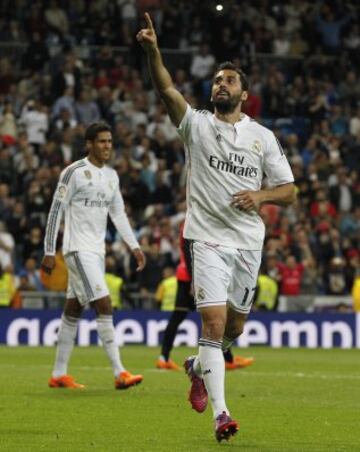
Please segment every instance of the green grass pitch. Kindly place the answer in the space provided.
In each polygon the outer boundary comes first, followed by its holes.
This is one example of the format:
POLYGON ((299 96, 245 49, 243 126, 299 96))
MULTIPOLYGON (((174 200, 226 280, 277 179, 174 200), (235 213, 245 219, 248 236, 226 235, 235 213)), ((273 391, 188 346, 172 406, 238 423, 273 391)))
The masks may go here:
MULTIPOLYGON (((47 388, 54 356, 54 348, 3 347, 0 352, 0 452, 15 451, 125 451, 170 451, 203 452, 220 451, 312 451, 360 451, 360 350, 326 350, 254 348, 241 351, 245 355, 253 355, 257 360, 250 368, 226 373, 226 386, 227 402, 233 417, 240 422, 240 431, 231 441, 218 444, 214 437, 211 409, 202 414, 194 412, 187 401, 188 381, 183 372, 158 371, 153 366, 159 350, 140 346, 127 346, 122 349, 122 359, 130 371, 144 373, 144 383, 125 391, 114 391, 112 374, 101 347, 75 348, 69 371, 77 380, 88 386, 82 391, 47 388)), ((173 351, 173 358, 180 363, 196 350, 180 347, 173 351)))

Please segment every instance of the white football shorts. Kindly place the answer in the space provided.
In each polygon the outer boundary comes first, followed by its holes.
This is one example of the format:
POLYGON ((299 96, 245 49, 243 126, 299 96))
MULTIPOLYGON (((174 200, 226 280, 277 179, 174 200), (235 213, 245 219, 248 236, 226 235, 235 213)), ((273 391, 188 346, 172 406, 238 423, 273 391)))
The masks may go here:
POLYGON ((261 262, 262 251, 242 250, 204 242, 194 241, 192 247, 193 283, 196 305, 197 309, 204 307, 229 304, 233 310, 243 314, 246 314, 250 312, 256 288, 258 274, 261 262))
POLYGON ((77 298, 80 304, 84 305, 90 302, 104 297, 109 295, 109 291, 104 277, 105 269, 105 263, 103 255, 86 251, 80 251, 78 252, 72 252, 64 256, 65 261, 68 269, 68 279, 67 298, 77 298))

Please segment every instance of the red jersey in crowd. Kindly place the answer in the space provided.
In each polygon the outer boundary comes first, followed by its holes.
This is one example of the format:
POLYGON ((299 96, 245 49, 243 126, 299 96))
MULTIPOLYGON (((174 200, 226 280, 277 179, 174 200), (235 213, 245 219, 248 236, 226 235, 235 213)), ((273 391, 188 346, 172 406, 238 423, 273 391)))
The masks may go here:
POLYGON ((190 272, 188 268, 187 257, 187 251, 186 246, 188 245, 186 240, 185 240, 183 236, 183 231, 184 225, 183 223, 180 227, 179 237, 180 245, 180 261, 177 267, 176 272, 176 278, 180 281, 187 282, 191 281, 191 270, 190 272))
POLYGON ((281 276, 280 289, 280 295, 288 295, 290 296, 295 295, 299 295, 300 293, 302 277, 304 270, 304 265, 300 263, 293 268, 288 267, 287 265, 282 263, 277 264, 281 276))

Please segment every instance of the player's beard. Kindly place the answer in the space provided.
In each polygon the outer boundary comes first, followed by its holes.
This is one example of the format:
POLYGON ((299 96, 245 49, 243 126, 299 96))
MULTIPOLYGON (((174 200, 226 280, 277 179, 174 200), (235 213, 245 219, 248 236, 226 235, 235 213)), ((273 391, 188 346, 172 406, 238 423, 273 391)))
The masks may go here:
POLYGON ((241 100, 241 94, 237 94, 237 95, 230 96, 227 98, 220 98, 220 99, 215 97, 212 101, 214 106, 219 113, 224 114, 229 114, 234 112, 238 105, 241 100))

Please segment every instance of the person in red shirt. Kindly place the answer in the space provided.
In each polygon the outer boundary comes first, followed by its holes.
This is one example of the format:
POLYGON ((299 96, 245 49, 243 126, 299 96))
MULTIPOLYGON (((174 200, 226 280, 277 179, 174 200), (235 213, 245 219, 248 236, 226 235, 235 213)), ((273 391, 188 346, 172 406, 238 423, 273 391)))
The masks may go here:
POLYGON ((282 295, 295 296, 300 294, 302 279, 303 274, 305 267, 304 263, 298 263, 293 255, 289 255, 286 259, 286 263, 278 262, 277 266, 281 277, 280 282, 280 294, 282 295))
MULTIPOLYGON (((196 310, 195 303, 192 292, 192 287, 191 256, 190 247, 191 241, 183 238, 183 231, 184 223, 180 227, 180 261, 176 270, 176 277, 178 282, 178 286, 175 304, 175 308, 170 318, 164 334, 160 356, 156 362, 156 367, 160 369, 171 370, 180 370, 180 366, 170 359, 170 355, 177 331, 181 323, 187 316, 188 312, 196 310)), ((254 362, 254 357, 246 358, 238 355, 234 357, 230 349, 224 352, 225 364, 226 370, 233 370, 249 366, 254 362)))

